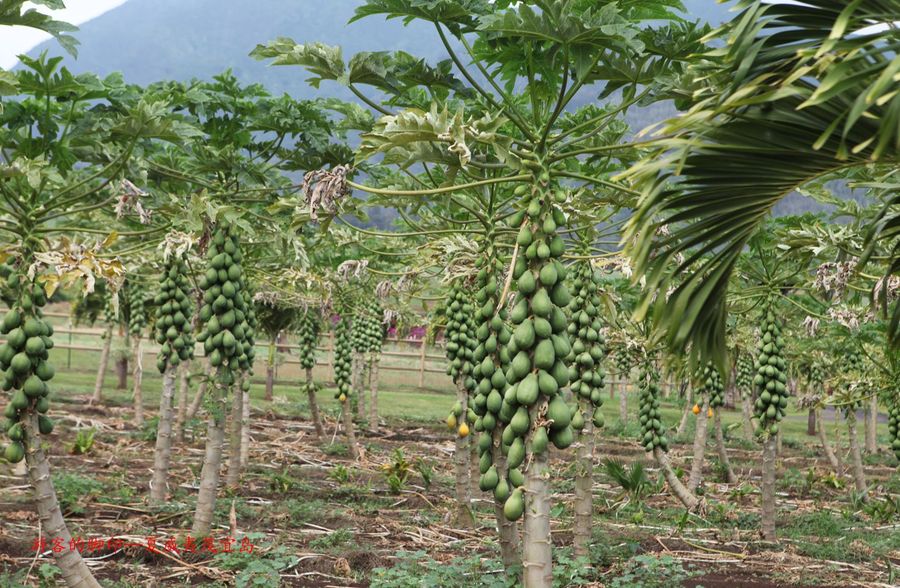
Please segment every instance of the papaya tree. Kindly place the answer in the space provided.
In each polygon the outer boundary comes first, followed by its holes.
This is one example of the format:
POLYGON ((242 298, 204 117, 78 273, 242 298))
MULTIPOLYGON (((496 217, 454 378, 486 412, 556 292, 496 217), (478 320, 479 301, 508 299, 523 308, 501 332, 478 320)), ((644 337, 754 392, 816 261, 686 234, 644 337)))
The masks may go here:
POLYGON ((191 246, 189 242, 174 250, 167 248, 163 258, 164 264, 160 289, 154 300, 156 310, 155 341, 161 346, 157 358, 157 368, 163 376, 158 422, 153 474, 150 490, 151 501, 161 502, 165 500, 173 430, 173 402, 179 365, 191 359, 194 352, 194 343, 191 318, 193 314, 190 286, 185 251, 191 246))
POLYGON ((206 399, 208 416, 205 454, 201 471, 199 492, 192 530, 193 535, 202 537, 210 534, 218 489, 226 422, 228 392, 239 396, 242 391, 233 389, 239 381, 241 365, 251 359, 247 354, 253 350, 244 348, 244 332, 246 328, 248 307, 244 294, 246 286, 241 265, 242 257, 239 238, 235 229, 227 225, 218 225, 212 234, 207 253, 207 268, 199 283, 204 293, 204 304, 200 310, 202 328, 196 340, 202 343, 213 370, 211 388, 206 399))
POLYGON ((286 306, 279 305, 273 300, 264 297, 261 302, 255 304, 256 315, 260 331, 267 337, 267 350, 265 400, 272 400, 272 392, 274 384, 274 376, 276 361, 277 343, 282 334, 291 329, 297 315, 296 309, 286 306))
POLYGON ((301 386, 305 391, 316 436, 320 441, 324 436, 324 430, 316 397, 317 387, 313 379, 313 369, 316 364, 316 349, 320 338, 322 319, 318 311, 308 307, 303 311, 299 312, 295 328, 298 339, 298 354, 301 366, 305 373, 305 380, 301 386))
MULTIPOLYGON (((89 74, 75 76, 60 66, 61 59, 42 56, 36 59, 22 58, 23 67, 14 74, 18 93, 14 100, 4 101, 0 129, 0 141, 4 146, 4 171, 0 176, 0 228, 9 240, 4 252, 13 270, 6 279, 14 299, 2 325, 8 341, 3 347, 4 389, 11 393, 3 431, 11 438, 4 455, 15 463, 24 459, 41 521, 41 536, 71 540, 52 482, 45 438, 53 426, 47 414, 50 407, 52 370, 46 353, 53 344, 53 330, 40 309, 59 286, 70 287, 79 282, 88 294, 97 280, 107 279, 115 308, 124 271, 108 231, 99 229, 89 220, 94 211, 111 210, 121 195, 122 174, 137 143, 175 135, 164 108, 140 98, 115 75, 102 80, 89 74), (114 95, 118 106, 110 105, 114 95)), ((65 550, 52 553, 68 587, 99 587, 77 550, 65 550)), ((122 231, 120 237, 139 236, 140 232, 122 231)), ((4 9, 22 2, 4 2, 4 9)), ((11 13, 0 11, 6 19, 11 13)))
MULTIPOLYGON (((356 161, 360 164, 377 156, 401 173, 380 175, 372 179, 380 186, 359 184, 344 174, 321 185, 318 195, 326 195, 332 216, 351 188, 394 202, 414 202, 397 208, 426 208, 435 198, 472 215, 450 221, 452 233, 476 231, 508 241, 515 235, 518 247, 510 260, 485 258, 478 268, 498 292, 484 291, 475 315, 502 324, 507 300, 499 268, 507 267, 517 290, 516 339, 505 384, 526 402, 518 402, 510 392, 505 413, 510 417, 522 408, 528 421, 521 432, 507 439, 516 459, 523 448, 525 487, 512 490, 504 505, 510 520, 525 516, 524 585, 548 586, 552 578, 547 455, 543 436, 566 448, 574 439, 570 410, 558 393, 569 350, 563 309, 570 301, 561 261, 567 246, 562 234, 568 221, 563 210, 569 183, 595 188, 611 186, 610 193, 625 198, 631 191, 611 181, 607 170, 583 172, 582 159, 604 160, 633 152, 634 144, 607 143, 604 126, 638 101, 659 98, 663 72, 677 76, 683 54, 698 47, 699 31, 681 23, 668 26, 678 2, 647 3, 609 4, 602 12, 579 2, 439 2, 426 8, 414 0, 373 0, 358 8, 355 19, 376 15, 422 21, 433 27, 450 61, 434 67, 405 53, 363 53, 345 63, 339 49, 318 43, 304 45, 282 38, 255 49, 253 55, 280 65, 304 65, 315 75, 314 84, 336 79, 382 116, 363 137, 356 161), (568 115, 579 93, 598 92, 605 98, 620 90, 617 104, 583 110, 578 117, 568 115), (386 95, 381 102, 364 94, 363 85, 386 95), (414 163, 428 167, 426 173, 407 175, 414 163), (550 384, 551 371, 560 379, 550 384), (540 375, 544 389, 534 385, 540 375), (491 309, 489 299, 501 303, 491 309)), ((409 216, 410 233, 428 235, 434 228, 431 215, 424 224, 409 216)), ((487 356, 475 358, 490 378, 500 365, 487 356)))

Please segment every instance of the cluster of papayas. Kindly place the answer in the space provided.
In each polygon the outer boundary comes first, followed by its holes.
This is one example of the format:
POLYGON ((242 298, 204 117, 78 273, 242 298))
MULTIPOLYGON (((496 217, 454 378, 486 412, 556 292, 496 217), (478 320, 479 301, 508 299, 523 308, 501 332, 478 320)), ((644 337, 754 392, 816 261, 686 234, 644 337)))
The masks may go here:
POLYGON ((147 326, 147 317, 145 305, 145 293, 142 287, 133 281, 127 280, 125 287, 126 300, 128 305, 128 329, 130 334, 134 337, 142 338, 147 326))
POLYGON ((375 296, 360 302, 359 307, 353 318, 351 331, 352 345, 353 350, 362 353, 380 353, 382 347, 384 334, 383 319, 383 309, 375 296))
MULTIPOLYGON (((476 382, 472 375, 474 351, 477 344, 477 339, 475 334, 474 307, 462 285, 457 280, 450 289, 444 305, 439 312, 445 317, 445 351, 448 361, 447 373, 455 383, 463 385, 466 391, 470 394, 475 390, 476 382)), ((463 416, 463 408, 461 402, 456 402, 447 418, 448 427, 457 431, 463 438, 469 434, 469 427, 463 416)))
MULTIPOLYGON (((668 450, 669 444, 663 427, 659 396, 660 390, 658 369, 651 361, 647 361, 641 365, 638 378, 639 394, 639 421, 641 428, 640 441, 646 451, 651 452, 657 447, 664 451, 668 450)), ((695 406, 697 410, 695 414, 699 411, 699 407, 695 406)))
POLYGON ((890 443, 890 447, 899 461, 900 459, 900 391, 895 390, 892 404, 888 408, 888 427, 890 443))
POLYGON ((351 321, 349 313, 341 313, 339 320, 335 326, 334 370, 336 389, 335 398, 343 403, 348 401, 352 392, 352 362, 351 321))
POLYGON ((600 309, 601 301, 598 294, 599 273, 595 273, 589 262, 582 261, 570 268, 573 297, 568 308, 569 322, 567 330, 571 343, 571 350, 567 358, 570 374, 570 390, 580 398, 579 409, 572 418, 572 426, 577 430, 581 430, 585 418, 591 418, 595 427, 602 427, 604 423, 601 407, 603 403, 603 389, 605 385, 605 372, 603 366, 606 350, 600 317, 600 309), (581 404, 591 411, 582 414, 581 404))
POLYGON ((193 314, 187 265, 182 256, 171 256, 167 262, 162 275, 160 290, 153 300, 156 307, 155 336, 156 342, 161 345, 157 360, 157 367, 161 374, 170 366, 175 367, 182 361, 187 361, 192 358, 194 349, 193 331, 190 318, 193 314))
MULTIPOLYGON (((478 435, 476 446, 479 456, 479 487, 482 491, 491 492, 498 503, 503 503, 510 497, 511 491, 525 481, 520 469, 524 457, 524 440, 514 441, 513 437, 523 436, 527 429, 527 413, 524 427, 520 424, 514 398, 508 396, 507 367, 511 359, 507 347, 513 335, 505 321, 507 314, 505 309, 497 310, 503 286, 498 280, 504 266, 493 253, 492 245, 488 243, 476 263, 478 271, 475 277, 475 293, 472 313, 475 330, 471 337, 475 347, 471 356, 473 365, 469 383, 474 385, 470 398, 467 416, 478 435), (508 457, 505 463, 494 463, 495 448, 508 457)), ((455 406, 457 413, 461 407, 455 406)))
POLYGON ((826 377, 827 377, 826 371, 823 365, 820 361, 815 361, 810 366, 807 375, 807 379, 810 388, 810 392, 822 393, 824 390, 826 377))
MULTIPOLYGON (((567 330, 569 322, 564 311, 573 300, 566 282, 568 269, 560 262, 567 246, 557 230, 566 224, 566 217, 555 203, 567 199, 564 190, 552 190, 549 185, 549 171, 543 169, 531 185, 516 188, 527 205, 511 218, 513 224, 519 226, 516 242, 520 251, 512 270, 512 277, 516 285, 516 301, 509 317, 514 329, 507 348, 510 361, 505 377, 509 386, 504 397, 514 413, 503 434, 509 445, 507 458, 512 482, 512 470, 524 464, 527 454, 539 455, 547 451, 550 442, 560 450, 574 443, 575 435, 571 420, 578 411, 564 400, 561 391, 573 379, 566 362, 572 350, 567 330)), ((504 506, 504 514, 513 521, 522 515, 524 507, 522 489, 517 487, 510 495, 504 506)))
POLYGON ((224 373, 232 375, 237 371, 250 371, 255 355, 253 332, 255 328, 255 319, 241 264, 242 256, 237 235, 231 227, 221 226, 214 231, 207 253, 208 267, 198 282, 203 294, 203 303, 199 311, 201 329, 196 339, 203 344, 204 351, 212 367, 223 368, 224 373))
POLYGON ((54 377, 54 370, 49 361, 49 351, 53 346, 52 336, 53 330, 52 325, 44 319, 41 309, 48 301, 43 289, 40 285, 29 281, 25 276, 14 270, 9 272, 6 279, 9 290, 18 293, 0 324, 0 332, 6 336, 6 342, 0 345, 0 369, 4 372, 2 376, 2 391, 12 391, 12 396, 4 411, 4 421, 0 426, 10 440, 3 453, 6 460, 13 463, 21 461, 25 455, 25 431, 21 421, 26 411, 33 409, 38 412, 38 427, 41 434, 49 434, 53 428, 53 422, 45 415, 49 409, 49 393, 48 382, 54 377))
POLYGON ((854 346, 846 354, 843 360, 844 365, 844 369, 841 375, 841 382, 845 393, 841 399, 841 405, 845 413, 862 408, 863 402, 860 393, 862 389, 859 384, 863 383, 867 374, 864 357, 860 350, 854 346))
POLYGON ((742 397, 749 397, 753 392, 753 384, 754 372, 753 361, 751 357, 748 353, 740 352, 737 358, 736 367, 735 384, 742 397))
POLYGON ((758 394, 754 407, 756 417, 760 422, 761 429, 775 435, 778 430, 778 424, 784 417, 788 403, 786 364, 783 354, 784 342, 773 298, 769 298, 766 303, 760 327, 761 333, 756 361, 756 372, 753 382, 758 394))
POLYGON ((708 363, 701 371, 698 377, 699 387, 698 391, 701 396, 707 396, 709 400, 710 413, 713 409, 724 406, 724 386, 720 372, 712 363, 708 363))
POLYGON ((303 369, 311 369, 315 367, 316 363, 316 347, 318 342, 320 329, 320 319, 314 311, 308 310, 298 316, 296 327, 296 332, 298 340, 298 353, 300 364, 303 369))
POLYGON ((448 361, 447 374, 456 382, 462 381, 467 390, 471 391, 476 384, 472 376, 472 365, 473 353, 478 341, 475 336, 474 315, 474 307, 462 285, 458 281, 453 284, 448 293, 444 306, 439 312, 445 316, 445 351, 448 361))
POLYGON ((633 353, 625 344, 623 344, 616 347, 614 352, 612 355, 612 359, 616 369, 616 373, 624 380, 627 380, 635 361, 633 353))

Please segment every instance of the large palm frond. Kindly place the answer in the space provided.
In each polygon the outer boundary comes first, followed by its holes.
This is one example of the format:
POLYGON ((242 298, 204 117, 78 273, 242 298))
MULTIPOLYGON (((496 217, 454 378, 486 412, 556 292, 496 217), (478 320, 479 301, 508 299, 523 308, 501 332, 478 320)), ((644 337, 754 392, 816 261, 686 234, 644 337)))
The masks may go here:
POLYGON ((708 84, 696 94, 698 101, 690 111, 664 125, 659 150, 628 172, 643 193, 638 209, 626 229, 627 249, 648 285, 639 316, 655 305, 654 319, 672 348, 721 358, 725 349, 725 302, 729 279, 740 252, 778 201, 804 183, 849 167, 874 164, 897 165, 900 142, 900 56, 900 35, 892 22, 900 12, 900 0, 804 0, 804 4, 766 4, 758 0, 739 3, 744 11, 720 31, 729 44, 708 54, 697 71, 708 84))

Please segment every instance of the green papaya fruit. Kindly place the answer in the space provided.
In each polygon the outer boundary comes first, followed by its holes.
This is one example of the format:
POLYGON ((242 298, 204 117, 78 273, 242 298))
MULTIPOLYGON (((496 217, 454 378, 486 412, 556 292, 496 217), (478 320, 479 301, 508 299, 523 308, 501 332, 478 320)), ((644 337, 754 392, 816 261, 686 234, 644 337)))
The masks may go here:
POLYGON ((545 452, 548 446, 549 438, 545 427, 538 427, 535 431, 532 440, 532 452, 539 455, 545 452))
POLYGON ((520 488, 516 488, 510 495, 504 504, 503 511, 507 520, 512 521, 518 520, 524 512, 525 506, 524 496, 522 491, 520 488))
POLYGON ((54 423, 50 418, 45 416, 42 414, 38 416, 38 427, 41 434, 45 435, 49 435, 53 431, 54 427, 54 423))
POLYGON ((533 373, 528 373, 523 380, 519 382, 516 395, 516 399, 518 403, 524 406, 531 406, 537 400, 539 392, 539 385, 537 376, 533 373))
POLYGON ((567 427, 552 432, 551 436, 551 440, 555 447, 559 449, 565 449, 571 445, 574 441, 574 429, 570 426, 565 426, 567 427))
POLYGON ((568 405, 561 395, 558 394, 552 398, 548 404, 547 413, 547 418, 552 421, 550 426, 553 431, 561 430, 569 425, 571 421, 571 412, 568 405))
POLYGON ((518 468, 524 461, 526 453, 525 449, 525 445, 522 437, 516 437, 510 445, 509 451, 507 455, 507 466, 510 468, 518 468))
POLYGON ((24 459, 25 453, 24 445, 19 442, 14 442, 7 446, 4 452, 4 456, 7 461, 11 463, 18 463, 24 459))

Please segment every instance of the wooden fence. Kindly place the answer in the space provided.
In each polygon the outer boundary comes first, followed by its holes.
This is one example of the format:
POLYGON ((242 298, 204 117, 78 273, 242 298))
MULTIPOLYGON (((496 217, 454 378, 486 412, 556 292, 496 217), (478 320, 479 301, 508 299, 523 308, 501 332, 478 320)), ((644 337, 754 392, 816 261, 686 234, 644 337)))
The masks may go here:
MULTIPOLYGON (((425 344, 423 339, 390 337, 385 339, 379 367, 380 382, 386 385, 412 386, 451 391, 452 385, 446 373, 448 363, 441 347, 425 344)), ((69 313, 47 311, 43 314, 54 324, 54 339, 53 361, 60 367, 75 371, 92 371, 96 369, 96 361, 87 361, 90 355, 99 358, 103 344, 101 337, 105 330, 104 326, 90 327, 71 327, 69 313)), ((275 345, 278 351, 275 369, 275 379, 280 383, 298 382, 303 377, 300 361, 295 352, 301 347, 288 339, 275 345)), ((320 340, 326 344, 317 346, 317 380, 330 381, 334 363, 334 331, 327 331, 320 340)), ((256 378, 264 377, 268 352, 269 342, 257 342, 257 351, 254 371, 256 378)), ((145 338, 142 347, 142 360, 145 366, 154 365, 159 347, 154 340, 145 338)), ((113 349, 126 352, 123 336, 115 332, 113 349)), ((202 346, 198 344, 198 357, 202 355, 202 346)), ((109 369, 114 369, 112 360, 109 369)))

